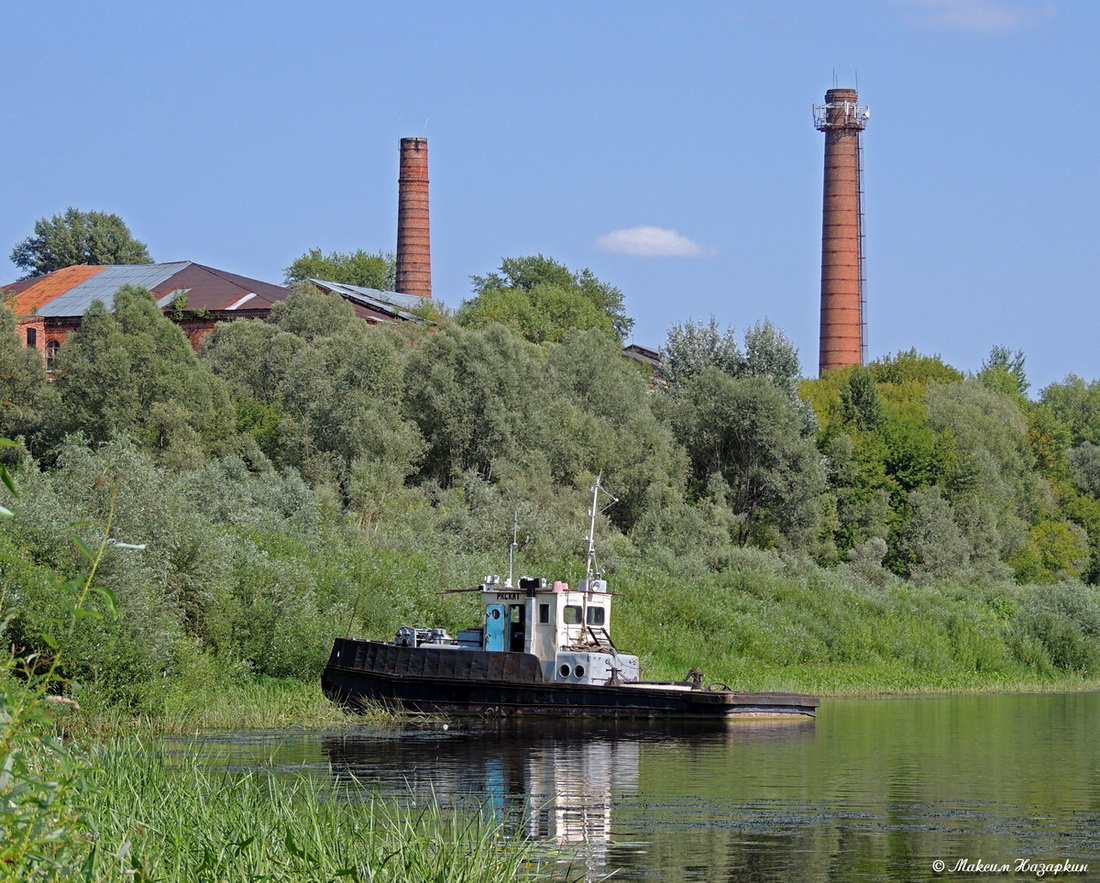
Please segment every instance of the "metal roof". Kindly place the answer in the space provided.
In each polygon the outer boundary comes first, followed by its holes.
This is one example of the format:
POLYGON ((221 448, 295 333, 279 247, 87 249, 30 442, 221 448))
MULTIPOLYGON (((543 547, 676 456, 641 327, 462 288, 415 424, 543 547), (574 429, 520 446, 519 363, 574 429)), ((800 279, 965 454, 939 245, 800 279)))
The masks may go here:
POLYGON ((70 317, 83 315, 94 300, 99 300, 111 308, 115 293, 126 284, 151 289, 177 273, 191 262, 184 261, 170 263, 135 265, 115 265, 107 266, 93 276, 79 283, 37 309, 37 315, 45 317, 70 317))
POLYGON ((416 320, 420 318, 411 312, 421 307, 426 300, 423 296, 413 295, 392 291, 387 291, 311 278, 308 281, 318 287, 341 295, 350 300, 408 320, 416 320))
POLYGON ((3 287, 4 296, 11 299, 8 302, 19 318, 38 313, 39 308, 86 279, 99 273, 104 269, 103 265, 76 265, 57 270, 47 274, 25 280, 3 287))

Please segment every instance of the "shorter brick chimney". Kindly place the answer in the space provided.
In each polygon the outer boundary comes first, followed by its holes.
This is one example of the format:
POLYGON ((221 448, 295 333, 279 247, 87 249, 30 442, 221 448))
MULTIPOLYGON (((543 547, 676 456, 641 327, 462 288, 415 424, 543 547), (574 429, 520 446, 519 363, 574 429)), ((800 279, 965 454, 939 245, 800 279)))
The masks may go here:
POLYGON ((396 291, 431 298, 431 274, 427 142, 426 138, 402 138, 400 144, 399 202, 396 259, 396 291))

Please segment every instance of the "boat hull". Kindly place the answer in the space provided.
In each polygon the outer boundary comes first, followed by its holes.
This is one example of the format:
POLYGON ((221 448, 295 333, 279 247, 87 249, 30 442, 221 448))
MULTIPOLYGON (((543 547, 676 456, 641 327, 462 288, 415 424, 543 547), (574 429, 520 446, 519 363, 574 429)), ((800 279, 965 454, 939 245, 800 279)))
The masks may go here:
POLYGON ((589 685, 544 681, 538 659, 530 654, 430 647, 406 648, 382 642, 337 639, 321 680, 325 694, 352 707, 375 703, 394 704, 411 711, 454 715, 649 718, 813 718, 820 700, 804 694, 746 692, 723 689, 689 689, 681 685, 589 685))

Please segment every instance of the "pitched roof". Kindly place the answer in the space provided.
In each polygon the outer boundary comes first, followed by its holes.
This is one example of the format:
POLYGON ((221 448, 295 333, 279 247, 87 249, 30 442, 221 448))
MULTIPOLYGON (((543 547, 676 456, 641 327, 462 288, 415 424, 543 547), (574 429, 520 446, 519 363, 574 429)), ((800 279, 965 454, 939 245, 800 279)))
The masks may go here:
POLYGON ((38 308, 37 315, 48 317, 81 317, 95 299, 110 306, 117 291, 125 285, 140 286, 151 290, 157 285, 173 275, 183 266, 183 261, 169 264, 113 265, 104 267, 96 274, 64 291, 38 308))
POLYGON ((21 318, 33 314, 45 304, 82 282, 99 273, 105 267, 88 265, 76 265, 57 270, 50 273, 5 286, 3 290, 5 296, 17 317, 21 318))
POLYGON ((276 303, 285 299, 290 293, 290 288, 264 282, 202 265, 188 262, 182 269, 163 282, 151 288, 154 294, 159 296, 158 306, 165 307, 181 293, 187 297, 186 306, 189 310, 202 309, 224 311, 243 309, 268 309, 276 303))
POLYGON ((182 294, 187 295, 187 309, 226 310, 268 308, 288 296, 290 289, 187 261, 134 265, 89 266, 85 265, 71 267, 5 287, 4 292, 12 296, 15 313, 22 318, 32 314, 49 317, 81 317, 95 299, 110 304, 119 288, 129 285, 147 288, 158 298, 157 305, 164 309, 182 294))

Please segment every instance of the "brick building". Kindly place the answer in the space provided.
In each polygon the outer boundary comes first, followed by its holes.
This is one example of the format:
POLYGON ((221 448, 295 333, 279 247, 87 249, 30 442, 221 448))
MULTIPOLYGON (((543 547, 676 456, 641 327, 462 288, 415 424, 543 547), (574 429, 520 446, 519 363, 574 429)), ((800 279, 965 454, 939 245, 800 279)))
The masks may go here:
MULTIPOLYGON (((41 351, 48 368, 68 334, 79 327, 85 310, 97 299, 110 306, 118 289, 128 284, 145 288, 154 294, 158 307, 172 315, 197 350, 200 340, 220 322, 240 318, 266 318, 273 305, 286 298, 292 289, 187 261, 138 265, 72 266, 3 287, 3 301, 14 311, 18 319, 17 333, 25 345, 41 351)), ((423 302, 421 297, 317 280, 308 280, 322 290, 338 294, 351 303, 358 316, 370 324, 420 319, 410 311, 423 302)))

